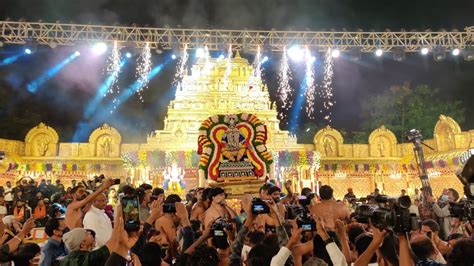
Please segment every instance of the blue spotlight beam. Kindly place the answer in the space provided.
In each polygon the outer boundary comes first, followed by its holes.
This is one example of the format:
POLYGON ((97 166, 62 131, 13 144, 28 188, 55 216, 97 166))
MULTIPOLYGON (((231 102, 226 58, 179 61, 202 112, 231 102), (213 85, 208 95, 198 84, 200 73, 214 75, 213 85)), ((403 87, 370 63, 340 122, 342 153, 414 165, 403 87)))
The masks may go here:
POLYGON ((302 108, 304 104, 305 94, 305 90, 307 89, 306 82, 306 75, 300 85, 299 90, 294 101, 293 107, 290 116, 289 127, 289 131, 292 133, 296 133, 297 130, 299 126, 299 124, 301 113, 302 108))
POLYGON ((36 93, 40 87, 50 79, 56 75, 59 71, 73 60, 79 56, 79 54, 75 52, 74 53, 70 55, 70 56, 53 67, 44 73, 36 79, 27 84, 27 90, 32 93, 36 93))
MULTIPOLYGON (((84 114, 83 115, 85 119, 86 119, 90 118, 95 111, 96 111, 98 106, 102 100, 105 96, 110 87, 119 74, 120 70, 114 72, 110 75, 107 78, 100 86, 97 91, 96 94, 93 99, 89 102, 87 104, 84 110, 84 114)), ((120 69, 125 65, 126 61, 124 58, 120 63, 120 69)))
MULTIPOLYGON (((93 128, 97 127, 99 124, 109 116, 116 106, 117 105, 113 102, 102 108, 96 108, 98 109, 95 113, 95 115, 91 117, 89 121, 81 120, 77 125, 76 130, 73 136, 73 141, 76 142, 81 140, 91 132, 93 128)), ((143 80, 139 79, 132 84, 126 89, 119 94, 116 99, 121 104, 128 100, 136 91, 143 87, 145 83, 143 80)), ((171 60, 166 61, 166 62, 155 67, 149 72, 148 76, 148 80, 150 80, 156 76, 163 69, 165 65, 169 63, 171 60)))
POLYGON ((23 52, 17 54, 4 59, 0 62, 0 66, 3 66, 11 64, 16 61, 20 58, 26 54, 23 52))

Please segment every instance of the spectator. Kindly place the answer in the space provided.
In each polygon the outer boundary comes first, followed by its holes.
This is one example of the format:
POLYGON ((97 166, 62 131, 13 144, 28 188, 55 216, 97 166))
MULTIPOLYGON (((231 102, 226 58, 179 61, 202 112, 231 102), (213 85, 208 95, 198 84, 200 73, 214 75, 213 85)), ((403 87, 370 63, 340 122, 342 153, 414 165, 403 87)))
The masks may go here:
POLYGON ((40 264, 42 266, 48 266, 53 265, 55 261, 59 258, 67 255, 67 251, 64 243, 62 240, 63 235, 66 230, 66 226, 63 218, 52 218, 45 224, 45 232, 49 238, 42 250, 42 260, 40 264))
POLYGON ((140 221, 142 222, 146 221, 150 214, 150 211, 149 204, 151 200, 150 196, 152 195, 152 191, 153 187, 151 185, 147 184, 142 184, 137 190, 138 198, 139 196, 140 208, 140 221))
POLYGON ((96 232, 96 244, 97 248, 101 247, 110 239, 112 232, 112 224, 110 218, 105 214, 104 209, 107 204, 107 198, 105 194, 101 193, 94 199, 93 204, 85 215, 83 221, 84 229, 89 229, 96 232))
POLYGON ((325 185, 320 188, 319 192, 321 199, 321 203, 316 204, 311 207, 310 211, 314 216, 319 217, 323 220, 325 225, 328 229, 333 231, 335 228, 335 221, 338 219, 345 221, 349 221, 349 212, 343 203, 336 202, 333 197, 333 189, 329 186, 325 185))
POLYGON ((13 190, 12 185, 10 181, 8 181, 7 180, 6 185, 4 188, 4 194, 3 194, 5 198, 6 203, 11 207, 13 204, 13 190))
POLYGON ((430 238, 424 235, 420 235, 413 238, 410 242, 411 248, 413 252, 417 259, 416 265, 423 266, 427 265, 432 266, 441 265, 446 263, 441 255, 434 245, 430 238))
POLYGON ((453 247, 452 251, 448 256, 448 266, 470 266, 474 265, 474 240, 466 239, 462 239, 457 242, 453 247))
POLYGON ((348 192, 344 195, 344 199, 348 201, 349 202, 353 202, 351 201, 356 199, 356 195, 353 193, 353 189, 352 188, 348 188, 347 191, 348 192))
POLYGON ((17 198, 14 204, 13 213, 17 221, 22 222, 24 221, 25 215, 25 211, 27 208, 23 199, 21 198, 17 198))
POLYGON ((37 226, 41 227, 44 226, 45 223, 47 219, 47 208, 45 205, 43 200, 39 200, 36 207, 34 209, 33 216, 35 219, 37 226))
POLYGON ((193 205, 195 206, 192 207, 190 220, 199 220, 202 224, 204 221, 204 217, 205 211, 209 208, 210 204, 210 200, 209 195, 211 188, 206 188, 202 190, 198 189, 197 193, 197 197, 198 201, 193 205))
POLYGON ((449 245, 439 237, 440 232, 440 228, 439 224, 435 221, 431 219, 427 219, 422 222, 421 231, 421 233, 430 238, 435 245, 435 246, 443 255, 449 253, 450 251, 449 245))
POLYGON ((226 195, 224 190, 220 187, 216 187, 211 190, 209 194, 210 202, 210 207, 205 211, 204 225, 208 225, 212 221, 216 221, 219 217, 225 219, 223 220, 228 220, 232 219, 237 216, 234 210, 233 210, 226 204, 225 199, 226 195))
POLYGON ((12 256, 12 260, 15 266, 24 266, 37 265, 38 262, 41 249, 38 244, 34 243, 30 243, 26 244, 23 244, 19 246, 18 250, 13 253, 12 256))
POLYGON ((86 193, 85 188, 81 186, 77 186, 71 190, 73 196, 73 200, 67 207, 65 221, 69 229, 73 229, 78 227, 82 227, 82 221, 83 213, 82 209, 88 204, 92 202, 97 196, 101 194, 109 188, 113 183, 113 179, 104 179, 102 185, 95 191, 91 195, 87 196, 86 193))

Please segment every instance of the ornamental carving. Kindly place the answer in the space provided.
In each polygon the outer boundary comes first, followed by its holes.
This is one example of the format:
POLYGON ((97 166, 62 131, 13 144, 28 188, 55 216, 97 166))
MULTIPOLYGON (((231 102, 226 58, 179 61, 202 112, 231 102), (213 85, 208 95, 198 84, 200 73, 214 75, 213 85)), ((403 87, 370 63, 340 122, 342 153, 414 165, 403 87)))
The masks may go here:
POLYGON ((52 128, 48 126, 41 122, 39 125, 30 130, 27 134, 25 138, 25 152, 26 156, 41 157, 48 157, 57 156, 58 143, 59 139, 57 132, 52 128))
POLYGON ((94 148, 94 157, 118 157, 120 154, 121 135, 119 133, 116 129, 105 124, 93 131, 89 138, 89 142, 94 148))
POLYGON ((320 151, 324 157, 336 157, 341 156, 340 148, 343 143, 343 137, 339 132, 328 125, 328 126, 324 128, 317 132, 315 136, 313 141, 317 151, 320 151))
POLYGON ((397 156, 396 147, 397 141, 396 137, 393 132, 383 126, 375 130, 370 134, 369 138, 369 142, 370 156, 373 157, 393 157, 397 156))
POLYGON ((436 142, 438 152, 439 151, 448 151, 454 149, 458 146, 456 141, 456 137, 461 131, 459 124, 455 120, 450 117, 444 115, 440 115, 440 117, 435 127, 434 134, 434 138, 436 142))

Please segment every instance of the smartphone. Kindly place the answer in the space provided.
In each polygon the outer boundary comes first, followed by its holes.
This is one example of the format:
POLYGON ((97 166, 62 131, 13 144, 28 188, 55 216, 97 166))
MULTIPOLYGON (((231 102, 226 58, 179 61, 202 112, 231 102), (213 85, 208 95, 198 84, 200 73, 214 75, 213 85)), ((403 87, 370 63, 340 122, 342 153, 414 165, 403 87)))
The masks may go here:
POLYGON ((176 208, 175 203, 164 203, 163 206, 163 213, 176 213, 176 208))
POLYGON ((32 217, 31 213, 31 209, 29 208, 25 208, 24 213, 24 219, 25 221, 31 218, 32 217))
POLYGON ((121 181, 120 179, 114 179, 114 181, 113 185, 119 185, 121 181))
POLYGON ((167 257, 168 253, 169 246, 167 245, 162 245, 161 248, 161 258, 164 259, 167 257))
POLYGON ((140 228, 140 206, 138 197, 134 196, 124 196, 121 200, 122 209, 123 215, 124 226, 125 230, 130 231, 138 231, 140 228))

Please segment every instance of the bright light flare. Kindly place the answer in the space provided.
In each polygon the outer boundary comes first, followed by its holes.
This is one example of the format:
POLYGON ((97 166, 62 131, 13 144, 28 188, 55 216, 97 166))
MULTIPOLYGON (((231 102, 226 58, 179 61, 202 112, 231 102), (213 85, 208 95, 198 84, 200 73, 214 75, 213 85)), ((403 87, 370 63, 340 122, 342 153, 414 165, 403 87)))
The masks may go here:
POLYGON ((24 50, 25 54, 30 55, 32 52, 33 51, 29 48, 27 48, 24 50))
POLYGON ((314 108, 315 106, 315 91, 316 89, 315 80, 314 65, 315 57, 311 55, 311 54, 308 48, 306 48, 306 71, 305 75, 306 87, 305 93, 306 101, 306 110, 307 116, 311 119, 313 119, 315 114, 314 108))
POLYGON ((383 50, 381 49, 377 49, 375 53, 376 56, 379 57, 383 55, 383 50))
POLYGON ((138 63, 136 71, 136 75, 140 83, 140 85, 135 91, 139 97, 139 101, 143 102, 143 96, 142 94, 143 90, 148 88, 149 78, 149 74, 152 68, 151 55, 151 51, 148 41, 145 46, 142 50, 139 59, 137 63, 138 63))
POLYGON ((340 55, 340 50, 336 49, 333 49, 331 52, 331 56, 334 58, 338 58, 340 55))
POLYGON ((456 48, 452 50, 452 55, 454 56, 458 56, 460 53, 460 49, 456 48))
POLYGON ((423 55, 427 55, 429 53, 429 49, 425 47, 424 46, 421 50, 421 54, 423 55))
POLYGON ((333 68, 334 60, 329 49, 325 56, 324 67, 324 76, 322 84, 322 88, 319 93, 320 97, 323 101, 323 107, 320 111, 324 118, 328 123, 332 122, 332 113, 331 109, 335 102, 332 98, 333 96, 332 80, 334 75, 333 68))
POLYGON ((129 52, 128 52, 125 54, 126 58, 131 58, 132 56, 133 55, 129 52))
POLYGON ((100 43, 96 43, 92 48, 93 53, 97 55, 100 55, 106 52, 107 50, 107 45, 103 42, 98 42, 100 43))
POLYGON ((196 50, 195 57, 198 58, 204 58, 205 56, 205 52, 204 48, 197 48, 196 50))
POLYGON ((289 58, 295 61, 301 61, 303 60, 305 55, 305 51, 298 46, 293 46, 288 50, 288 54, 289 58))

